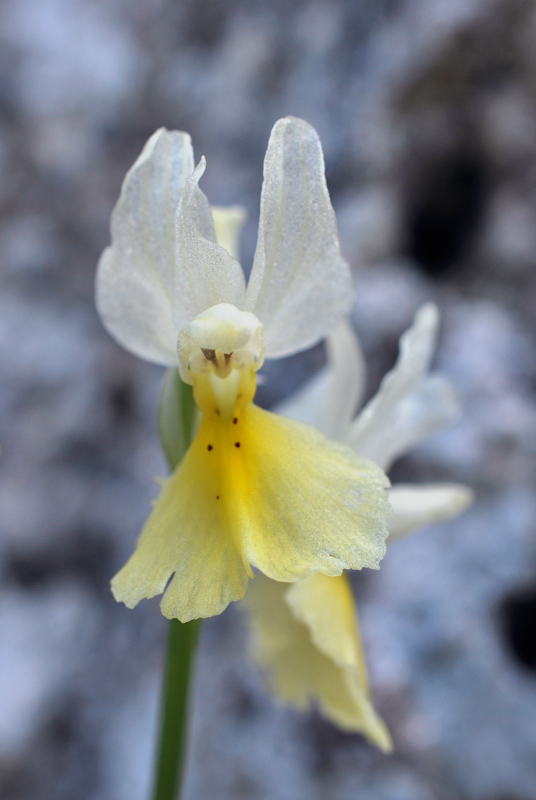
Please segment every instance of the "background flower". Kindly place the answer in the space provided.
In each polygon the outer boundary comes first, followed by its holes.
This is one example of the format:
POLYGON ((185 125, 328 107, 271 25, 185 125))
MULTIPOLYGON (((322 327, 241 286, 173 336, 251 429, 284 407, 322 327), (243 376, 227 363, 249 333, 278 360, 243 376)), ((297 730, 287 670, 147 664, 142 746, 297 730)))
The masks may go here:
MULTIPOLYGON (((326 717, 344 730, 362 733, 385 752, 392 749, 390 737, 383 723, 374 710, 369 693, 365 658, 359 632, 357 613, 346 577, 314 576, 289 588, 260 577, 250 585, 244 603, 248 609, 252 636, 251 650, 256 661, 266 670, 270 687, 282 700, 303 710, 316 704, 326 717)), ((448 381, 438 375, 428 373, 436 341, 438 314, 436 307, 429 303, 418 310, 413 326, 401 337, 399 358, 394 368, 385 377, 378 392, 353 420, 355 410, 364 393, 365 373, 359 342, 348 325, 344 323, 329 338, 327 345, 327 366, 282 407, 284 412, 315 424, 325 432, 347 441, 359 452, 365 452, 388 470, 397 457, 453 418, 459 409, 455 394, 448 381)), ((392 509, 388 522, 390 539, 402 536, 428 524, 451 518, 463 512, 472 503, 473 493, 467 486, 450 484, 395 485, 388 491, 392 509)))

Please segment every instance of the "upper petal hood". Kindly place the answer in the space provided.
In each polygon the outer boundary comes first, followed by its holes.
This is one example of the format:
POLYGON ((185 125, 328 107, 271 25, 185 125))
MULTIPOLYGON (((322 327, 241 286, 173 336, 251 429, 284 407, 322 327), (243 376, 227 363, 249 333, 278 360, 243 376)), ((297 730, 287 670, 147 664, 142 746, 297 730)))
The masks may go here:
POLYGON ((177 268, 175 276, 174 321, 178 333, 199 314, 211 307, 223 303, 229 303, 243 310, 245 299, 245 282, 242 268, 236 259, 223 247, 216 242, 212 213, 207 200, 198 187, 198 182, 205 170, 206 163, 203 157, 188 182, 179 202, 176 219, 176 252, 177 268))

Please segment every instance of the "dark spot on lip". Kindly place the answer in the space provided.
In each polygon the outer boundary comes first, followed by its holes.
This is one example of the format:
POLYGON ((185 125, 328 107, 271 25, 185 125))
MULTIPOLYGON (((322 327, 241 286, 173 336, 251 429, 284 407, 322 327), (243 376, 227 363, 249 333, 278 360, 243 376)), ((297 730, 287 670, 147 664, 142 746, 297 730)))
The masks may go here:
POLYGON ((238 420, 238 419, 236 416, 233 420, 233 424, 237 424, 238 420))
POLYGON ((240 447, 240 442, 235 442, 235 447, 238 448, 240 447))
POLYGON ((207 450, 210 451, 214 448, 213 447, 212 444, 210 444, 207 446, 207 450))
POLYGON ((220 415, 220 411, 217 407, 215 411, 216 415, 220 416, 218 415, 220 415))
POLYGON ((217 494, 216 499, 219 500, 220 498, 219 494, 218 496, 217 494))

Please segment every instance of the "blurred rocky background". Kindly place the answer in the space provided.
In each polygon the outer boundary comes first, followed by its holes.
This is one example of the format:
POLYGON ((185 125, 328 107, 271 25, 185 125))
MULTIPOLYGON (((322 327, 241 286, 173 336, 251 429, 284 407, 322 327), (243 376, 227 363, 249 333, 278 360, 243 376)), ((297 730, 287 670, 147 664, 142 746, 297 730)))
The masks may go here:
MULTIPOLYGON (((458 480, 474 486, 478 502, 464 517, 392 545, 379 572, 355 576, 375 701, 393 733, 396 754, 384 757, 358 736, 343 735, 315 715, 304 717, 282 708, 264 693, 262 679, 247 662, 243 618, 236 607, 204 625, 196 676, 191 751, 185 797, 212 800, 536 800, 536 355, 536 5, 530 0, 3 0, 0 4, 0 570, 0 797, 7 800, 143 800, 148 796, 165 628, 156 602, 144 602, 133 612, 113 602, 108 581, 129 555, 156 490, 152 478, 165 472, 154 421, 161 371, 124 353, 103 331, 93 305, 94 265, 109 239, 108 220, 123 177, 149 135, 160 125, 187 130, 209 165, 202 184, 212 203, 243 203, 250 213, 243 241, 244 262, 252 262, 264 150, 272 123, 287 113, 304 117, 317 128, 324 146, 329 186, 338 216, 343 251, 353 267, 358 295, 352 317, 368 357, 370 394, 396 357, 397 340, 421 302, 433 298, 441 308, 443 321, 436 366, 455 383, 464 404, 463 418, 395 466, 396 480, 458 480)), ((271 406, 321 364, 321 347, 268 369, 260 400, 271 406)))

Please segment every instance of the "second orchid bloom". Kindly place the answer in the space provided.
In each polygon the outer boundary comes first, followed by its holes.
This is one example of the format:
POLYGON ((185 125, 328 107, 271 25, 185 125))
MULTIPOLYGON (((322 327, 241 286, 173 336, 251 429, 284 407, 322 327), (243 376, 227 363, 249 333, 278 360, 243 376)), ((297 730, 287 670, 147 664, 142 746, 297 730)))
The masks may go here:
POLYGON ((212 212, 198 184, 205 167, 203 158, 195 170, 189 135, 161 130, 152 136, 126 178, 112 218, 112 243, 100 260, 97 282, 97 304, 106 328, 123 346, 142 358, 179 369, 182 379, 191 385, 202 416, 194 441, 181 464, 163 486, 130 560, 111 582, 115 597, 133 608, 142 598, 164 593, 161 606, 164 615, 184 621, 216 614, 244 595, 254 566, 271 579, 290 583, 318 573, 334 577, 346 569, 376 568, 385 551, 388 482, 382 470, 344 445, 330 441, 312 427, 263 411, 253 404, 257 372, 264 360, 296 353, 323 339, 347 312, 353 299, 349 269, 340 254, 335 219, 326 187, 321 147, 314 129, 302 120, 287 118, 275 124, 266 153, 257 248, 247 289, 241 265, 216 240, 212 212))
MULTIPOLYGON (((360 638, 357 610, 348 577, 344 574, 336 577, 312 576, 289 586, 260 576, 250 586, 244 600, 249 612, 252 655, 266 673, 269 686, 282 701, 302 710, 316 705, 321 713, 343 730, 362 733, 379 748, 388 752, 392 747, 390 736, 385 725, 374 708, 368 687, 366 664, 360 638)), ((280 412, 315 425, 327 435, 349 443, 356 452, 372 458, 387 471, 395 460, 452 419, 459 409, 456 395, 448 381, 440 375, 428 372, 435 348, 439 313, 432 303, 419 308, 413 324, 401 339, 399 357, 394 367, 385 377, 378 392, 354 419, 364 393, 365 371, 358 340, 349 326, 343 322, 327 339, 327 365, 292 398, 279 407, 280 412)), ((460 484, 397 484, 390 489, 389 496, 392 509, 388 519, 389 542, 425 526, 454 517, 463 512, 472 502, 472 490, 460 484)))

